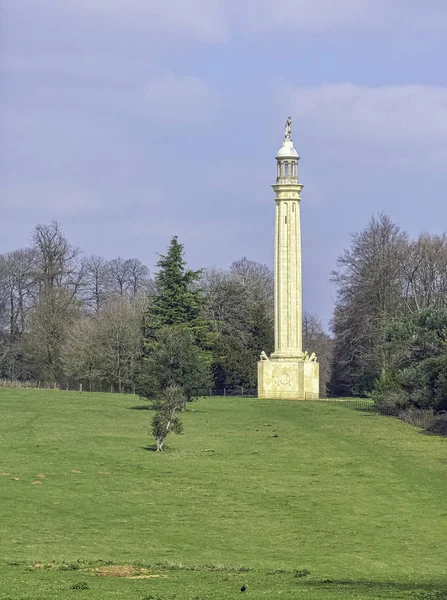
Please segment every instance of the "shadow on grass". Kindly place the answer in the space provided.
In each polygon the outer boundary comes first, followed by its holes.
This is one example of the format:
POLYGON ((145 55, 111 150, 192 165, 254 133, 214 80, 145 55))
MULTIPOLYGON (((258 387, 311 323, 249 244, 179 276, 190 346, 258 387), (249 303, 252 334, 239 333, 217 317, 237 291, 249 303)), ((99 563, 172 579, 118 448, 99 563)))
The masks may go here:
MULTIPOLYGON (((158 453, 161 454, 166 454, 171 453, 176 451, 174 448, 166 445, 163 446, 163 451, 158 453)), ((141 447, 142 450, 149 452, 157 452, 155 443, 154 445, 150 445, 141 447)))
POLYGON ((156 445, 154 444, 152 445, 150 445, 141 447, 141 449, 150 452, 156 452, 156 445))
MULTIPOLYGON (((136 406, 127 407, 127 410, 150 411, 154 411, 156 410, 153 406, 149 405, 138 405, 136 406)), ((210 411, 208 411, 200 410, 187 407, 185 411, 181 411, 183 412, 192 413, 206 413, 210 411)))
POLYGON ((395 582, 391 581, 387 582, 373 581, 324 579, 319 581, 303 580, 303 585, 312 588, 319 588, 326 589, 338 587, 349 592, 355 593, 367 590, 382 595, 378 596, 385 598, 390 591, 397 592, 411 592, 411 597, 417 600, 447 600, 447 583, 443 581, 429 583, 427 582, 395 582))

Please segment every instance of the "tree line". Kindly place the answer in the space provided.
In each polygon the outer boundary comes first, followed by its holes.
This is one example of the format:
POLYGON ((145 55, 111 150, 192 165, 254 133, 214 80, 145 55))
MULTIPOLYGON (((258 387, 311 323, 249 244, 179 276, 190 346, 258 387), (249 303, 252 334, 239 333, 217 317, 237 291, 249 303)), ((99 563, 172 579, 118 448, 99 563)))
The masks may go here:
MULTIPOLYGON (((226 270, 210 269, 190 270, 184 261, 184 248, 174 236, 166 253, 159 255, 155 276, 139 259, 119 257, 109 260, 97 255, 86 256, 68 241, 58 222, 36 225, 31 235, 30 246, 0 256, 0 378, 84 385, 83 389, 133 391, 144 385, 153 385, 158 380, 155 371, 166 370, 163 360, 172 362, 175 351, 181 350, 182 360, 195 364, 196 378, 187 385, 187 396, 194 387, 238 389, 256 388, 258 358, 261 351, 273 352, 273 273, 267 266, 244 258, 236 261, 226 270)), ((304 315, 304 341, 308 350, 316 352, 322 364, 322 393, 330 379, 331 357, 331 341, 316 315, 304 315)))
MULTIPOLYGON (((227 269, 189 269, 184 259, 184 248, 174 236, 165 254, 160 254, 155 275, 137 258, 107 260, 100 256, 83 256, 79 249, 70 244, 57 222, 35 226, 30 246, 0 256, 0 378, 78 384, 89 390, 135 391, 148 398, 164 394, 189 399, 200 389, 238 390, 256 387, 259 353, 273 351, 273 273, 267 266, 241 257, 227 269)), ((372 396, 380 410, 414 419, 417 411, 430 411, 437 416, 447 409, 447 235, 422 234, 414 240, 386 215, 382 214, 372 218, 364 230, 353 235, 349 246, 337 259, 337 268, 331 276, 337 292, 330 338, 317 315, 303 315, 303 348, 316 353, 320 364, 320 396, 372 396)))
MULTIPOLYGON (((335 395, 361 396, 372 395, 379 407, 389 413, 417 419, 418 411, 429 410, 440 415, 447 407, 447 235, 424 233, 413 239, 386 215, 381 214, 372 218, 364 230, 352 236, 350 246, 339 256, 332 279, 338 289, 333 321, 334 349, 330 390, 335 395)), ((447 421, 442 415, 434 427, 447 429, 440 421, 447 421)))

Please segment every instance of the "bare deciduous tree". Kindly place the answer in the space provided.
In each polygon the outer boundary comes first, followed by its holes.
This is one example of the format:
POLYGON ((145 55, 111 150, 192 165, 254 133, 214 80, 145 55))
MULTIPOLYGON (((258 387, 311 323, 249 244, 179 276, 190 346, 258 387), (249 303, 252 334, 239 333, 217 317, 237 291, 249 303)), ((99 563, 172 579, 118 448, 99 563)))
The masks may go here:
POLYGON ((62 232, 58 222, 54 221, 49 225, 37 225, 32 235, 33 249, 36 255, 36 274, 41 288, 41 292, 45 293, 49 290, 56 288, 65 288, 73 296, 78 292, 82 277, 82 271, 78 260, 79 256, 79 249, 70 245, 62 232))
POLYGON ((315 314, 305 312, 303 315, 303 349, 310 353, 315 352, 319 363, 320 377, 320 397, 327 397, 331 375, 333 344, 331 339, 324 329, 321 319, 315 314))
POLYGON ((337 261, 338 270, 332 273, 332 281, 337 285, 337 298, 333 324, 335 338, 333 383, 332 392, 337 393, 362 393, 371 389, 375 379, 380 373, 381 367, 385 358, 382 351, 381 336, 384 327, 390 317, 400 312, 403 306, 402 291, 403 266, 408 250, 408 237, 388 216, 381 214, 372 218, 365 230, 352 236, 350 248, 345 250, 337 261))
POLYGON ((150 284, 149 271, 147 267, 137 259, 124 259, 119 257, 108 262, 110 278, 110 293, 122 296, 126 295, 132 297, 143 291, 150 289, 150 284))
POLYGON ((148 269, 137 259, 107 261, 95 255, 81 261, 79 250, 69 243, 57 221, 48 224, 40 224, 32 231, 32 248, 12 252, 0 257, 0 376, 22 377, 31 376, 41 380, 56 380, 63 377, 88 382, 103 380, 114 384, 120 389, 133 383, 134 364, 140 343, 142 317, 151 289, 151 282, 148 269), (112 302, 113 296, 126 296, 121 304, 112 302), (95 366, 104 351, 105 358, 100 369, 95 366), (88 313, 96 314, 98 318, 85 319, 88 313), (104 344, 98 351, 98 340, 104 344), (96 358, 90 348, 97 352, 96 358))
POLYGON ((84 276, 82 290, 82 294, 84 301, 88 308, 98 313, 103 303, 110 294, 111 282, 111 277, 109 263, 101 256, 93 255, 83 260, 83 270, 84 276))
POLYGON ((36 302, 37 292, 35 273, 36 256, 32 250, 28 248, 14 251, 6 255, 0 257, 0 305, 2 327, 7 328, 8 332, 11 337, 16 337, 25 331, 27 315, 36 302))
POLYGON ((148 268, 136 258, 131 258, 126 261, 127 267, 128 288, 132 296, 134 297, 142 293, 150 293, 154 291, 154 286, 152 281, 151 281, 148 268))
POLYGON ((250 260, 245 257, 233 262, 230 266, 229 274, 232 279, 242 284, 247 289, 250 300, 255 303, 262 303, 271 313, 271 318, 273 322, 273 308, 274 286, 273 272, 267 265, 250 260))
POLYGON ((126 260, 120 257, 115 258, 117 259, 113 259, 108 263, 110 275, 110 291, 114 294, 124 296, 129 290, 130 283, 129 278, 128 265, 126 260))
POLYGON ((24 351, 29 370, 33 374, 33 378, 43 379, 47 381, 59 381, 63 376, 63 368, 61 358, 61 351, 66 339, 69 330, 80 314, 78 303, 74 300, 70 292, 63 288, 47 290, 40 298, 39 302, 30 316, 29 330, 24 337, 24 351))
POLYGON ((447 303, 447 235, 435 235, 423 234, 415 241, 410 243, 403 264, 404 279, 403 284, 403 296, 406 308, 409 312, 413 312, 428 308, 443 309, 447 303))
POLYGON ((104 305, 97 318, 97 341, 101 359, 100 367, 101 377, 105 380, 113 383, 120 392, 126 388, 131 390, 134 385, 137 360, 141 351, 141 325, 143 316, 141 310, 141 303, 136 303, 126 298, 116 297, 111 299, 104 305))
POLYGON ((101 348, 98 342, 96 317, 82 316, 75 321, 67 333, 64 343, 61 350, 61 360, 64 372, 67 378, 83 383, 86 383, 91 391, 95 384, 102 380, 101 365, 101 348))

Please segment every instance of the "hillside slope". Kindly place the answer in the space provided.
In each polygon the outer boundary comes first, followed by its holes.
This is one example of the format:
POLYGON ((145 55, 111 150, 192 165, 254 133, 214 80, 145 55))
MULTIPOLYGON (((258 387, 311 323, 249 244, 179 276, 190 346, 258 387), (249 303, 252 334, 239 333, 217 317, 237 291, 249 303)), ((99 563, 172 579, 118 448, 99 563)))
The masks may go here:
POLYGON ((419 430, 394 419, 320 403, 299 403, 230 398, 203 399, 191 405, 184 415, 185 435, 168 437, 166 453, 155 454, 147 429, 152 414, 137 397, 52 391, 0 389, 0 598, 72 598, 71 586, 83 581, 91 588, 82 593, 89 598, 232 598, 244 583, 251 598, 301 597, 312 598, 442 598, 443 588, 445 576, 447 440, 423 435, 419 430), (140 579, 92 577, 92 570, 105 564, 132 565, 140 579))

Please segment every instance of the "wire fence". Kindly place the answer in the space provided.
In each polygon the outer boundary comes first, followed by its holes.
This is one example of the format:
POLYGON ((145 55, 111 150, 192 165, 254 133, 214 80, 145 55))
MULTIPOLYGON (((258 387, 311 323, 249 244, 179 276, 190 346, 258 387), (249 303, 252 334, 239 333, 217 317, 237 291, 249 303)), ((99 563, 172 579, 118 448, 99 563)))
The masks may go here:
POLYGON ((388 416, 396 418, 408 424, 424 429, 430 428, 436 418, 435 411, 431 408, 418 408, 414 405, 410 405, 404 408, 399 408, 389 404, 383 404, 377 405, 373 400, 365 398, 324 398, 317 401, 323 403, 340 406, 362 412, 371 413, 375 413, 384 416, 388 416))
POLYGON ((224 397, 228 396, 233 397, 238 397, 257 398, 257 388, 233 386, 227 386, 229 387, 211 388, 207 389, 203 388, 194 390, 194 395, 200 397, 211 397, 215 396, 224 397))
MULTIPOLYGON (((0 387, 11 388, 50 389, 65 391, 94 392, 128 394, 136 394, 135 386, 128 384, 113 384, 97 382, 76 382, 70 381, 60 382, 33 380, 24 380, 0 378, 0 387)), ((396 409, 392 406, 381 406, 380 410, 372 399, 366 398, 340 397, 328 397, 319 398, 314 394, 305 392, 303 398, 302 393, 297 392, 296 397, 303 400, 329 404, 364 412, 378 412, 382 414, 396 416, 396 409)), ((233 397, 258 398, 257 387, 228 386, 226 387, 198 388, 193 390, 192 397, 233 397)), ((288 397, 293 397, 293 393, 288 392, 288 397)))
MULTIPOLYGON (((418 427, 427 428, 433 423, 435 416, 433 409, 422 410, 415 407, 408 407, 402 410, 396 410, 395 406, 386 405, 378 406, 370 399, 366 398, 334 397, 316 398, 314 394, 307 393, 302 400, 336 406, 367 413, 374 413, 397 418, 418 427)), ((70 381, 64 382, 54 382, 31 380, 0 379, 0 387, 9 388, 19 388, 40 389, 83 392, 92 392, 128 394, 135 394, 135 386, 126 384, 115 384, 92 382, 82 383, 70 381)), ((227 386, 226 387, 203 388, 194 390, 192 396, 197 397, 232 397, 257 398, 257 389, 252 387, 227 386)))
POLYGON ((0 379, 0 387, 19 388, 44 389, 50 389, 66 391, 91 392, 112 393, 131 394, 135 394, 135 388, 133 385, 121 384, 122 385, 97 382, 82 382, 82 383, 70 381, 60 382, 33 380, 24 380, 0 379))
MULTIPOLYGON (((61 382, 32 380, 0 379, 0 387, 21 388, 46 389, 50 389, 66 391, 91 392, 116 393, 125 394, 135 394, 135 386, 130 384, 113 384, 97 382, 79 382, 69 381, 61 382)), ((193 390, 193 396, 200 397, 215 397, 219 396, 257 398, 257 388, 238 386, 226 386, 228 387, 210 388, 202 388, 193 390)))
POLYGON ((377 407, 373 401, 369 399, 365 398, 349 398, 330 397, 319 399, 318 402, 339 406, 352 409, 357 411, 366 412, 377 412, 377 407))
MULTIPOLYGON (((91 392, 117 393, 124 394, 135 394, 135 385, 123 383, 121 384, 111 384, 104 382, 85 382, 66 381, 62 382, 31 380, 5 379, 0 379, 0 387, 19 388, 46 389, 50 389, 66 391, 91 392)), ((211 397, 224 396, 257 398, 257 388, 238 386, 228 386, 217 388, 202 388, 193 390, 193 395, 197 397, 211 397)))
MULTIPOLYGON (((135 386, 127 384, 112 384, 104 382, 85 382, 67 381, 61 382, 34 380, 0 379, 0 387, 42 389, 50 389, 66 391, 93 392, 135 394, 135 386)), ((193 390, 193 396, 200 397, 233 397, 258 398, 257 388, 253 387, 233 386, 221 386, 223 387, 201 388, 193 390)), ((371 400, 354 398, 317 398, 315 394, 305 392, 303 400, 332 403, 357 410, 362 410, 371 412, 375 410, 375 405, 371 400)), ((301 394, 297 392, 297 398, 301 394)), ((289 396, 294 395, 289 392, 289 396)))
MULTIPOLYGON (((111 393, 128 394, 135 394, 135 386, 127 384, 111 384, 104 382, 82 382, 68 381, 62 382, 31 380, 5 379, 0 379, 0 387, 13 388, 47 389, 66 391, 111 393)), ((257 388, 253 387, 233 386, 224 386, 222 387, 202 388, 193 390, 193 396, 198 397, 233 397, 258 398, 257 388)), ((372 401, 367 399, 349 398, 317 398, 315 394, 305 393, 301 399, 308 401, 323 402, 337 405, 356 410, 368 412, 376 412, 376 407, 372 401)), ((297 397, 301 396, 297 391, 297 397)))

